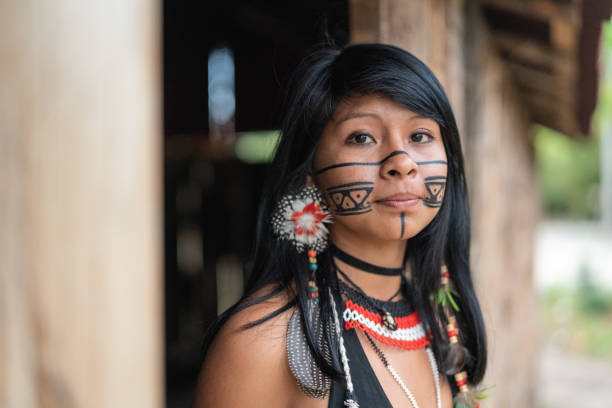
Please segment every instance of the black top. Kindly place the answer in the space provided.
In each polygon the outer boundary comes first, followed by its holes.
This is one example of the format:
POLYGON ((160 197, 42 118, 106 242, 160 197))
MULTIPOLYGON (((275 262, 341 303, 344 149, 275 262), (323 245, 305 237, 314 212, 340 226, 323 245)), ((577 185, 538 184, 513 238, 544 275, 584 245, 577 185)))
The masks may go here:
MULTIPOLYGON (((343 333, 345 347, 349 358, 349 364, 351 376, 353 382, 355 398, 361 408, 393 408, 377 378, 361 346, 355 330, 350 330, 343 333)), ((334 381, 331 388, 329 402, 329 408, 345 408, 344 403, 346 396, 346 388, 338 382, 334 381)))

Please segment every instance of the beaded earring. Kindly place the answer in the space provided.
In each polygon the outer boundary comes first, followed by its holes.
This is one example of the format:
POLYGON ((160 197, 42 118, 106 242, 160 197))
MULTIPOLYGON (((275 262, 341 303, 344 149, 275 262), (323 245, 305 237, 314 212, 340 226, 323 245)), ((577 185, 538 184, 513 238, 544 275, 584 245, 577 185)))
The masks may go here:
POLYGON ((480 391, 475 389, 470 386, 466 370, 462 371, 470 357, 468 349, 462 345, 459 339, 459 327, 454 313, 461 311, 455 298, 459 298, 459 293, 454 289, 449 271, 446 265, 442 265, 441 270, 441 286, 437 293, 429 296, 435 303, 443 308, 445 317, 447 322, 446 327, 446 333, 448 337, 449 343, 445 353, 445 357, 442 367, 443 372, 448 375, 453 375, 459 392, 453 400, 454 408, 479 408, 478 400, 486 398, 480 391))
POLYGON ((440 288, 437 293, 430 296, 431 300, 433 300, 439 305, 446 308, 448 303, 455 311, 459 312, 459 308, 454 297, 459 297, 459 293, 455 290, 450 279, 450 274, 446 265, 442 265, 441 270, 441 283, 440 288))
POLYGON ((312 398, 324 398, 329 392, 331 388, 331 379, 320 370, 315 361, 306 339, 302 322, 302 317, 312 329, 319 348, 327 362, 331 363, 329 346, 325 340, 325 325, 320 318, 319 297, 318 288, 316 284, 316 273, 318 269, 317 254, 326 248, 328 231, 325 224, 330 222, 331 217, 320 192, 314 187, 306 187, 298 192, 287 194, 281 198, 272 214, 271 221, 272 230, 279 239, 286 240, 292 243, 298 253, 306 252, 309 264, 308 297, 307 310, 302 312, 298 307, 293 313, 288 324, 287 333, 287 352, 289 367, 293 374, 300 389, 308 396, 312 398))
POLYGON ((313 186, 309 186, 297 192, 288 194, 282 197, 272 215, 272 230, 279 238, 290 241, 299 253, 307 249, 309 264, 310 275, 308 283, 308 289, 309 299, 318 304, 318 290, 315 277, 318 268, 317 253, 323 251, 327 246, 328 231, 324 223, 331 223, 331 216, 319 190, 313 186))

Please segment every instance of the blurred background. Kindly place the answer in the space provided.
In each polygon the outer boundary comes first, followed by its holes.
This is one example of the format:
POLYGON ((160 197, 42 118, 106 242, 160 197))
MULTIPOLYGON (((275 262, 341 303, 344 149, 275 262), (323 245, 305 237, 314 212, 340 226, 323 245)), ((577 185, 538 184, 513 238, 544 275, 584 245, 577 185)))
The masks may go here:
POLYGON ((604 24, 599 55, 601 78, 598 97, 589 134, 573 137, 536 124, 533 128, 536 167, 543 214, 536 229, 534 272, 534 284, 537 291, 540 322, 540 356, 538 360, 538 407, 583 406, 603 407, 609 405, 612 398, 612 291, 612 127, 612 25, 609 21, 604 24))
POLYGON ((485 385, 492 385, 485 407, 609 407, 612 396, 612 33, 610 0, 321 0, 299 1, 227 0, 223 2, 111 0, 98 4, 61 0, 49 6, 35 0, 7 0, 0 5, 0 282, 0 407, 105 407, 110 406, 189 407, 201 362, 200 347, 207 325, 241 295, 265 169, 279 135, 279 108, 289 74, 300 59, 322 43, 379 42, 394 44, 409 50, 431 67, 448 93, 462 136, 471 199, 473 272, 489 335, 490 357, 485 385))

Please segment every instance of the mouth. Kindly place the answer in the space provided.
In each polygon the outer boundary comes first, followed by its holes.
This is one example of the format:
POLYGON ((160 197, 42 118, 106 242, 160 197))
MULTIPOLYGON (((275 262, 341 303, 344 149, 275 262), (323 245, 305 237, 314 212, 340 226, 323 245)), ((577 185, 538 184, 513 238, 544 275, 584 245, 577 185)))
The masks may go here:
POLYGON ((388 207, 403 210, 407 210, 413 208, 418 205, 421 201, 421 197, 415 194, 411 193, 399 193, 374 201, 374 203, 388 207))

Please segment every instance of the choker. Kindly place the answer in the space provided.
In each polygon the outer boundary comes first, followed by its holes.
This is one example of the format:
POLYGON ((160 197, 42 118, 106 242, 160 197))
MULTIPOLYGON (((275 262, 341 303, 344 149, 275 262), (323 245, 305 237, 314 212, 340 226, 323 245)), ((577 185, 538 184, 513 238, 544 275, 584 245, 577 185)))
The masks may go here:
POLYGON ((332 243, 330 248, 332 255, 336 257, 343 262, 351 266, 363 271, 371 273, 380 275, 393 276, 398 276, 403 274, 405 269, 404 266, 397 268, 392 268, 377 266, 361 260, 343 251, 333 244, 332 243))

